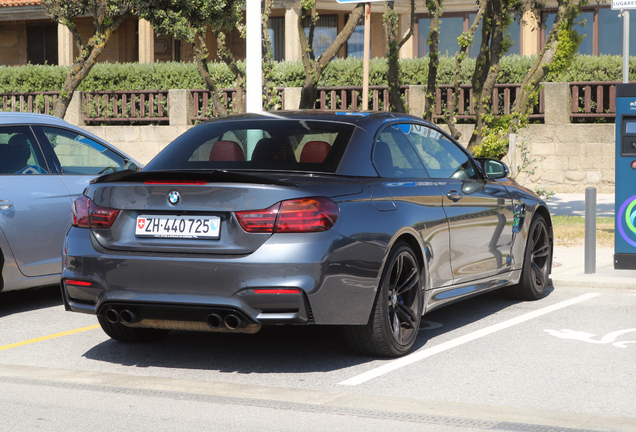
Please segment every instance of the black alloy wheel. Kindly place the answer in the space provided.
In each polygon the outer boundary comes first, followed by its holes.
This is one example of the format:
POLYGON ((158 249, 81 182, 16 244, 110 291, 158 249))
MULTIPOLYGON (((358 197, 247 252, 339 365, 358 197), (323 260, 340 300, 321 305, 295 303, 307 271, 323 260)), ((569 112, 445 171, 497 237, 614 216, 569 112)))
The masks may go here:
POLYGON ((379 288, 371 318, 366 326, 351 326, 346 328, 346 335, 349 342, 354 349, 363 354, 376 356, 393 357, 404 355, 411 349, 417 337, 422 313, 422 290, 419 264, 411 248, 405 243, 400 242, 395 245, 390 254, 379 288))
POLYGON ((508 293, 514 298, 528 300, 536 300, 542 297, 546 290, 551 269, 552 253, 552 242, 549 233, 549 229, 545 220, 542 216, 537 214, 532 222, 527 240, 526 249, 521 277, 519 284, 508 288, 508 293))

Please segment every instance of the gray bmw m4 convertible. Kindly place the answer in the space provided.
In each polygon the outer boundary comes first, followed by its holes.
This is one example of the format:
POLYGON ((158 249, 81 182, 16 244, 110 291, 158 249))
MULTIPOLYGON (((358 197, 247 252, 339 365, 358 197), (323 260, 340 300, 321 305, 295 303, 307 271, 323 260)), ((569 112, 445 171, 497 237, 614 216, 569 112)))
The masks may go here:
POLYGON ((66 310, 96 315, 104 331, 113 339, 129 342, 161 340, 171 330, 252 333, 267 325, 341 325, 351 346, 360 353, 377 356, 401 356, 413 346, 423 314, 441 306, 498 288, 515 298, 533 300, 544 296, 552 262, 552 224, 546 204, 530 191, 509 180, 507 166, 492 159, 475 159, 438 127, 408 115, 384 113, 285 111, 273 113, 237 115, 205 122, 190 129, 159 153, 141 172, 122 171, 96 178, 74 202, 72 227, 67 234, 63 251, 62 289, 66 310))

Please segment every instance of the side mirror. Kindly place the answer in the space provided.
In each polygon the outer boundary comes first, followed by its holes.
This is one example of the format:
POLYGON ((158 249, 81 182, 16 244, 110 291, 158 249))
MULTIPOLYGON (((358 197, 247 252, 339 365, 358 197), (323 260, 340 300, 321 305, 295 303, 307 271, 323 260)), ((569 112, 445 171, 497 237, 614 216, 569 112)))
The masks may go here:
POLYGON ((483 172, 487 179, 499 179, 507 177, 510 173, 509 169, 506 164, 498 160, 494 159, 482 158, 477 159, 481 164, 483 172))

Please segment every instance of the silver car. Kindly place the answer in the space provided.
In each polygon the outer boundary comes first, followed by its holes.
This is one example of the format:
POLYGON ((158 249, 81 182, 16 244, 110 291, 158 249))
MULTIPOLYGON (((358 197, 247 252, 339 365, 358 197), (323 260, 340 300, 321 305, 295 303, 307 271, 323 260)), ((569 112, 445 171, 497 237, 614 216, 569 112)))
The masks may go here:
POLYGON ((86 131, 53 116, 27 113, 1 112, 0 120, 0 292, 60 283, 61 255, 64 237, 70 225, 70 212, 72 202, 97 175, 136 168, 139 164, 128 156, 86 131))

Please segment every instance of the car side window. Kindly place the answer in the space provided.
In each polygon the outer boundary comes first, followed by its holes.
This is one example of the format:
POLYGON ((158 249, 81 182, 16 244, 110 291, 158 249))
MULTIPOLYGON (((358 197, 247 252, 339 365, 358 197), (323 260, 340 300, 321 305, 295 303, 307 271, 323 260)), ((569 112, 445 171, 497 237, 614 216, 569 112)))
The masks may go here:
POLYGON ((33 134, 30 128, 25 126, 0 127, 0 175, 5 174, 44 174, 48 173, 47 167, 41 151, 33 134))
POLYGON ((443 134, 433 129, 423 125, 413 124, 401 124, 399 128, 403 131, 414 146, 422 159, 431 177, 436 178, 478 179, 479 177, 472 162, 465 152, 459 148, 457 144, 448 140, 443 134))
POLYGON ((424 178, 428 178, 429 176, 420 159, 415 151, 409 141, 397 126, 389 126, 380 132, 376 138, 373 151, 373 162, 376 169, 381 177, 394 178, 412 178, 417 177, 424 178))
POLYGON ((41 129, 51 144, 56 155, 60 162, 64 174, 96 175, 116 172, 124 169, 124 159, 103 145, 85 136, 69 130, 52 127, 42 127, 41 129))

